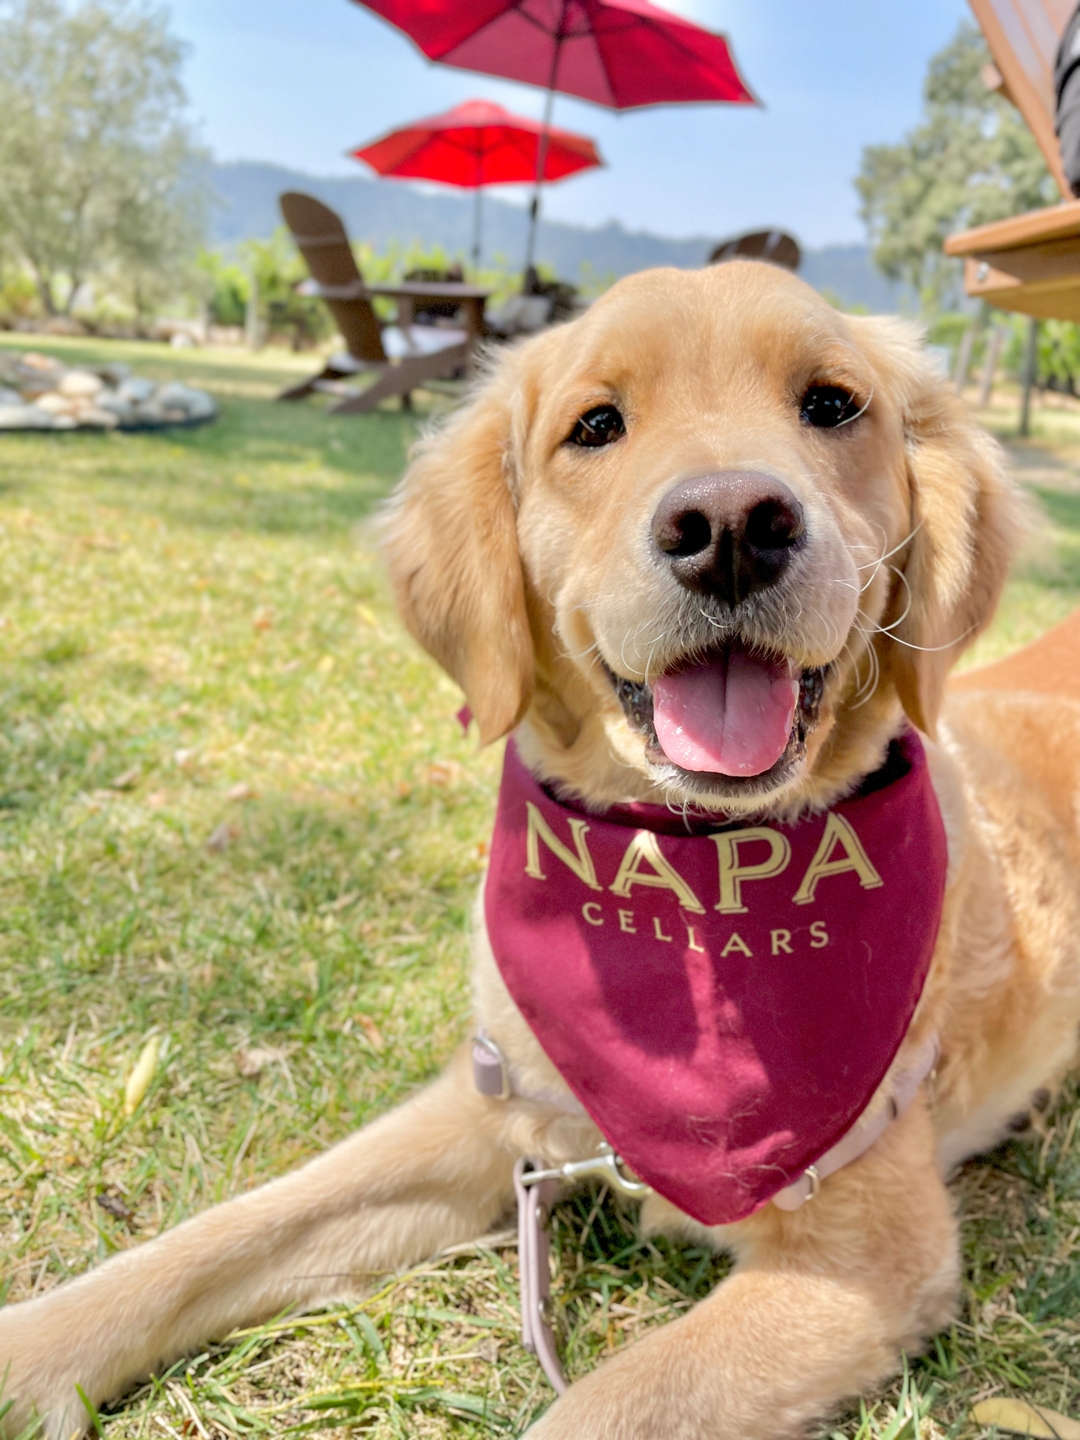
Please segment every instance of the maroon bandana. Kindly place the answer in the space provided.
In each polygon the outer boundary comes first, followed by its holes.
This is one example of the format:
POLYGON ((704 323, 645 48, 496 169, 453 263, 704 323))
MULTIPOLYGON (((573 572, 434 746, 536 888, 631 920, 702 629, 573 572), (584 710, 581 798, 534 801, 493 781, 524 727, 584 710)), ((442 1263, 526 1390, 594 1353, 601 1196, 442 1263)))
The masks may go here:
POLYGON ((689 820, 658 806, 624 804, 599 815, 553 798, 524 767, 511 740, 507 747, 485 894, 487 928, 502 978, 542 1047, 606 1138, 644 1180, 687 1214, 710 1226, 743 1219, 798 1177, 848 1131, 880 1085, 908 1029, 929 967, 942 909, 947 856, 944 831, 921 743, 912 731, 891 745, 886 765, 834 809, 791 825, 689 820))

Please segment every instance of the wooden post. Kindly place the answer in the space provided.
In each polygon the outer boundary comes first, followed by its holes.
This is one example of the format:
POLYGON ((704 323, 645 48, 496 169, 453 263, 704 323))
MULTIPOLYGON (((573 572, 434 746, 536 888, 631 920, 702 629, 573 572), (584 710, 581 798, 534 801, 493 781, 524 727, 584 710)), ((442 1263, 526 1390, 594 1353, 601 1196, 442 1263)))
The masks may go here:
POLYGON ((259 302, 257 278, 253 267, 248 269, 249 292, 245 315, 245 340, 249 349, 254 350, 261 348, 261 329, 259 319, 259 302))
POLYGON ((472 249, 471 253, 474 270, 479 270, 481 258, 482 193, 482 186, 475 186, 472 249))
POLYGON ((996 369, 1000 355, 1003 333, 997 325, 991 325, 989 332, 984 359, 978 404, 980 410, 989 407, 992 394, 996 369))
POLYGON ((554 95, 562 43, 566 37, 561 28, 564 23, 567 7, 564 0, 562 7, 563 20, 560 24, 560 31, 556 38, 548 87, 544 110, 533 193, 529 210, 529 222, 523 280, 523 293, 527 293, 535 256, 535 247, 539 217, 541 191, 544 178, 552 116, 554 95))
POLYGON ((1023 376, 1022 382, 1023 386, 1019 428, 1019 435, 1026 438, 1030 433, 1030 419, 1031 397, 1036 377, 1037 361, 1038 321, 1035 317, 1030 317, 1025 349, 1023 376))
POLYGON ((961 394, 966 383, 974 345, 976 327, 973 321, 963 333, 958 350, 954 381, 956 393, 961 394))

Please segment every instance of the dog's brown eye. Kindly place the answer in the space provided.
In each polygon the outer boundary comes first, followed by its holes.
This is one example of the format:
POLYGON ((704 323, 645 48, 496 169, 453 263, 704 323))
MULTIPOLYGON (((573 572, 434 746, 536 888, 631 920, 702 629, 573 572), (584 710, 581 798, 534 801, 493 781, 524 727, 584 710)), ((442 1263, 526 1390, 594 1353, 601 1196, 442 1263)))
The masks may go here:
POLYGON ((800 403, 800 419, 805 423, 816 428, 835 428, 855 418, 860 412, 859 402, 851 392, 839 386, 827 385, 812 385, 807 389, 800 403))
POLYGON ((578 419, 568 438, 569 443, 584 447, 598 447, 610 444, 622 437, 626 432, 623 417, 616 407, 610 404, 593 407, 578 419))

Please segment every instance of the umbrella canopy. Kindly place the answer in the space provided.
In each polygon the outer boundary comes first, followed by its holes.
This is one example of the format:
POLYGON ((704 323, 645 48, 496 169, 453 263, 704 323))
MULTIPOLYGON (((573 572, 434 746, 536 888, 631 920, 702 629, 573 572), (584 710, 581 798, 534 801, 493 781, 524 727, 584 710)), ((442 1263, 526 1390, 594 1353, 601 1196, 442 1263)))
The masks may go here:
MULTIPOLYGON (((553 96, 556 90, 618 110, 671 102, 757 103, 740 76, 725 38, 643 0, 357 0, 407 34, 430 60, 548 88, 543 127, 549 131, 553 96)), ((525 269, 528 286, 532 263, 544 165, 544 145, 542 140, 532 203, 525 269)))
MULTIPOLYGON (((498 105, 482 100, 469 100, 440 115, 416 121, 349 153, 384 176, 433 180, 469 189, 490 184, 531 182, 537 177, 544 126, 538 121, 515 115, 498 105)), ((548 128, 541 178, 549 183, 604 164, 592 139, 563 130, 548 128)))
POLYGON ((756 103, 741 77, 725 38, 643 0, 359 0, 407 34, 430 60, 549 88, 618 110, 670 102, 756 103))

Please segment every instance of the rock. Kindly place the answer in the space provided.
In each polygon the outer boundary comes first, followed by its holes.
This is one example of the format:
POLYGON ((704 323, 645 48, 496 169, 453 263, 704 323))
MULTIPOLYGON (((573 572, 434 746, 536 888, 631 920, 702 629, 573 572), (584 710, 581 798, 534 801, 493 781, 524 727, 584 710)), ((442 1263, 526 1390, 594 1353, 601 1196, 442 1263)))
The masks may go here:
POLYGON ((17 386, 21 394, 22 399, 26 401, 33 401, 40 396, 47 393, 55 393, 55 387, 51 380, 44 377, 39 377, 29 380, 24 377, 20 377, 17 386))
POLYGON ((146 379, 132 376, 124 380, 118 388, 117 394, 137 405, 150 400, 157 388, 154 383, 146 379))
POLYGON ((117 387, 131 375, 130 367, 122 362, 113 362, 96 368, 96 373, 109 385, 117 387))
POLYGON ((57 384, 56 388, 60 394, 74 398, 89 397, 95 397, 104 387, 104 383, 98 375, 86 371, 72 370, 66 373, 57 384))
POLYGON ((93 369, 67 368, 47 356, 28 351, 16 358, 0 355, 0 430, 31 429, 112 429, 120 427, 153 427, 213 419, 218 413, 217 402, 208 393, 177 381, 160 385, 131 373, 125 364, 110 364, 93 369))
POLYGON ((96 406, 89 406, 79 412, 78 419, 80 425, 90 427, 104 429, 114 429, 119 423, 119 417, 114 411, 96 406))
POLYGON ((0 430, 36 429, 41 430, 54 428, 54 417, 47 412, 32 404, 21 404, 15 405, 0 405, 0 430))
POLYGON ((109 411, 121 422, 132 419, 134 412, 134 407, 131 401, 116 392, 104 391, 96 397, 96 405, 98 409, 109 411))
POLYGON ((64 376, 66 367, 49 357, 33 352, 26 352, 19 356, 9 383, 21 391, 24 399, 32 400, 38 395, 53 390, 64 376))
POLYGON ((195 420, 211 419, 217 415, 217 405, 213 397, 204 391, 192 391, 192 399, 189 403, 188 411, 190 419, 195 420))
POLYGON ((55 373, 63 370, 61 363, 53 358, 37 352, 30 351, 21 353, 18 362, 19 366, 27 371, 41 373, 55 373))
POLYGON ((175 382, 162 386, 155 395, 155 402, 168 410, 182 410, 185 419, 204 419, 216 414, 216 403, 207 393, 179 383, 175 382))
POLYGON ((157 403, 165 407, 180 408, 186 409, 188 399, 194 392, 187 386, 179 382, 170 382, 159 387, 154 398, 157 403))
POLYGON ((50 390, 38 396, 34 402, 36 407, 55 416, 72 415, 75 409, 75 404, 71 399, 53 390, 50 390))

